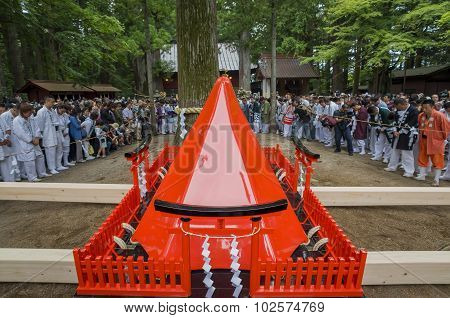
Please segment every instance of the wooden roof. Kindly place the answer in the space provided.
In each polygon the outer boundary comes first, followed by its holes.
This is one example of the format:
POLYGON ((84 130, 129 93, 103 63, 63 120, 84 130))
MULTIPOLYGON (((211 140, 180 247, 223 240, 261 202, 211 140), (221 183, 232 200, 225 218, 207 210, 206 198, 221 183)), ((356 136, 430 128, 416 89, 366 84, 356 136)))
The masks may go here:
MULTIPOLYGON (((450 63, 447 64, 430 66, 422 67, 411 69, 407 69, 406 72, 406 77, 424 76, 431 75, 438 72, 443 71, 450 69, 450 63)), ((395 70, 397 71, 392 71, 392 78, 403 78, 405 74, 405 70, 395 70)))
POLYGON ((53 81, 47 80, 28 80, 24 86, 18 90, 18 93, 24 93, 29 87, 33 86, 37 86, 49 92, 93 92, 93 90, 87 87, 77 84, 70 82, 53 81))
POLYGON ((94 84, 87 86, 91 89, 97 92, 121 92, 121 90, 112 86, 113 85, 107 84, 94 84))
POLYGON ((21 93, 25 93, 31 86, 36 86, 49 92, 71 92, 75 93, 88 92, 120 92, 121 90, 116 88, 109 84, 93 84, 88 86, 82 85, 77 84, 72 82, 56 81, 46 80, 28 80, 26 84, 16 92, 21 93))
MULTIPOLYGON (((277 53, 276 66, 276 74, 277 78, 319 78, 319 73, 313 67, 310 63, 303 63, 297 58, 290 56, 282 55, 277 53)), ((259 69, 258 76, 264 78, 271 78, 271 63, 272 59, 270 54, 262 54, 259 63, 259 69)))

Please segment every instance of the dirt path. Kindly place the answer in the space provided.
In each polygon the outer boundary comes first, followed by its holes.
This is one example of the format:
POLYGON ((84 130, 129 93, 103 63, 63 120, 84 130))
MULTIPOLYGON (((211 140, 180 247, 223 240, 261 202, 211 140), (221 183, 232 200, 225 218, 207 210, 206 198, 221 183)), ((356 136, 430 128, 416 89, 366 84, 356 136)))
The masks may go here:
MULTIPOLYGON (((329 211, 355 244, 370 250, 436 250, 450 244, 450 207, 423 206, 417 207, 329 208, 329 211)), ((0 247, 29 248, 70 248, 83 245, 111 211, 114 206, 100 204, 0 201, 0 247)), ((336 155, 333 150, 315 142, 305 143, 313 151, 321 154, 321 161, 314 165, 313 185, 326 186, 429 186, 430 182, 424 183, 402 177, 400 172, 390 173, 382 171, 384 165, 379 162, 370 161, 369 157, 356 154, 352 157, 343 152, 336 155)), ((46 182, 109 183, 131 183, 132 179, 129 170, 129 164, 122 155, 135 147, 129 146, 123 148, 106 158, 80 164, 74 168, 45 180, 46 182)), ((75 292, 75 285, 47 284, 4 284, 0 285, 0 297, 72 297, 75 292)), ((365 294, 370 297, 450 297, 450 285, 445 286, 413 286, 365 287, 365 294)), ((294 152, 291 143, 277 135, 258 135, 262 146, 280 144, 285 154, 292 157, 294 152)), ((152 156, 156 155, 166 142, 171 142, 172 136, 157 136, 150 147, 152 156)), ((450 182, 443 182, 441 186, 450 186, 450 182)))

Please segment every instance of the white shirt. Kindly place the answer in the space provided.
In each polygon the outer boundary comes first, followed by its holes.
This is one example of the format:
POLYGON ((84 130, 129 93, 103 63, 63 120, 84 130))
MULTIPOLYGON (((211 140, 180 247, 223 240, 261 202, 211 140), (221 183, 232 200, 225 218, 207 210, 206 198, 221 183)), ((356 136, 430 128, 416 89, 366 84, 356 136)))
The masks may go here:
POLYGON ((122 110, 122 115, 124 120, 128 120, 133 119, 134 115, 133 116, 133 111, 127 107, 122 110))

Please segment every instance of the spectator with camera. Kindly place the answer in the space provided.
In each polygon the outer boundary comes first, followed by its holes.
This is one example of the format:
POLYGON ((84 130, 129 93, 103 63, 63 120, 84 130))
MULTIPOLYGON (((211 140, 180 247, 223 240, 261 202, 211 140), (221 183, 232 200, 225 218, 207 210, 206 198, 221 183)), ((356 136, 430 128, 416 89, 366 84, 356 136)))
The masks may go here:
POLYGON ((335 134, 335 141, 336 145, 335 152, 341 152, 341 141, 343 137, 346 142, 349 156, 353 156, 353 142, 352 138, 354 122, 354 116, 353 109, 349 108, 347 104, 344 104, 341 109, 336 110, 333 115, 336 120, 337 124, 334 128, 335 134))

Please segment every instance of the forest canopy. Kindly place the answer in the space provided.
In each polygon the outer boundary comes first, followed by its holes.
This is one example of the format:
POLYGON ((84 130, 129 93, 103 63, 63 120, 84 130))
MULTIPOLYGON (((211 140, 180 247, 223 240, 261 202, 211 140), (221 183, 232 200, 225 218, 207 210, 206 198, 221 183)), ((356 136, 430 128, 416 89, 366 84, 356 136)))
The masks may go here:
MULTIPOLYGON (((42 79, 72 81, 82 84, 110 83, 119 88, 127 95, 145 93, 146 71, 145 65, 146 39, 146 27, 150 33, 153 66, 152 71, 156 89, 160 80, 172 72, 172 66, 161 61, 159 53, 176 40, 176 0, 0 0, 0 95, 10 95, 24 84, 26 79, 42 79), (148 15, 148 26, 144 22, 145 10, 148 15)), ((311 82, 317 92, 342 91, 368 84, 372 92, 384 92, 389 90, 389 75, 391 70, 449 63, 450 19, 450 2, 442 0, 275 0, 277 39, 277 52, 292 55, 314 64, 320 71, 321 79, 311 82)), ((218 42, 234 44, 239 51, 241 61, 248 56, 250 61, 256 62, 261 53, 270 52, 271 38, 270 30, 271 12, 270 0, 217 0, 218 42)))

